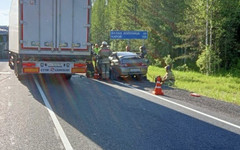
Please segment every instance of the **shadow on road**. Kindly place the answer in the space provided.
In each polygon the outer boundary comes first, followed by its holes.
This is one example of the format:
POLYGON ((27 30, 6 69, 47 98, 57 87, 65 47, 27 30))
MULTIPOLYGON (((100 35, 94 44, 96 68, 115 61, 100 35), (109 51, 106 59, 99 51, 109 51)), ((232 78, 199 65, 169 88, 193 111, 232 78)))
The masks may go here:
MULTIPOLYGON (((126 83, 136 88, 146 91, 152 91, 154 89, 155 85, 155 83, 151 82, 150 81, 146 79, 138 80, 135 78, 128 77, 126 78, 118 78, 118 80, 115 80, 123 83, 126 83)), ((162 85, 162 89, 165 90, 174 90, 174 88, 164 85, 162 85)))
MULTIPOLYGON (((69 81, 63 79, 56 76, 38 76, 37 78, 56 115, 73 127, 80 133, 84 134, 84 135, 103 149, 118 149, 131 150, 136 149, 140 150, 153 149, 240 149, 240 142, 239 144, 240 135, 233 133, 200 120, 191 117, 184 114, 168 108, 149 101, 143 97, 134 95, 105 84, 90 79, 78 77, 74 77, 69 81)), ((37 101, 44 105, 42 100, 38 93, 36 86, 32 77, 27 76, 25 80, 21 81, 29 90, 37 101)), ((149 89, 154 87, 154 84, 147 81, 138 82, 125 80, 120 82, 125 82, 144 90, 149 89)), ((68 137, 75 135, 68 133, 66 133, 68 137)), ((109 81, 110 83, 114 84, 113 82, 109 81)), ((83 139, 77 139, 80 141, 83 139)))

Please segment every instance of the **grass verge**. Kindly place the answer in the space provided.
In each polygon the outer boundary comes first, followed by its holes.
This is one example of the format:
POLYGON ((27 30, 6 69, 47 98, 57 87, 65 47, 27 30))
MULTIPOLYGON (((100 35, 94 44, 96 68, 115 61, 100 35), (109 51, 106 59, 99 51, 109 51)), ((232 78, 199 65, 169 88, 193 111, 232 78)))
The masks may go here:
MULTIPOLYGON (((228 102, 235 104, 240 105, 240 78, 228 76, 210 76, 204 75, 200 73, 194 72, 185 72, 173 70, 173 72, 175 76, 176 81, 174 87, 187 90, 191 92, 194 92, 204 96, 228 102)), ((165 73, 165 69, 154 66, 149 66, 147 77, 149 81, 154 82, 155 77, 159 75, 163 77, 165 73)))

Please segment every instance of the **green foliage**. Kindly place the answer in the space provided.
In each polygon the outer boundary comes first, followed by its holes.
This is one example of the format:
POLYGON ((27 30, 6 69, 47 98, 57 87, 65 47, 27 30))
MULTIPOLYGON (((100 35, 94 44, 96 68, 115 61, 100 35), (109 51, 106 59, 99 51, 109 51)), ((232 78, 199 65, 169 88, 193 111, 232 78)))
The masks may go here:
POLYGON ((163 58, 165 62, 166 65, 172 65, 174 61, 171 57, 172 56, 168 55, 167 56, 163 58))
POLYGON ((240 5, 239 1, 235 0, 233 1, 219 1, 218 4, 220 6, 219 11, 219 16, 220 20, 219 22, 219 26, 221 30, 219 35, 218 45, 220 50, 220 56, 222 59, 222 67, 223 65, 226 71, 226 69, 230 69, 235 65, 236 65, 239 59, 240 54, 238 51, 240 48, 240 5))
POLYGON ((108 25, 108 20, 109 16, 107 10, 106 1, 104 0, 96 0, 93 5, 92 11, 91 26, 91 41, 92 43, 96 43, 100 44, 103 41, 109 41, 109 35, 107 31, 108 25))
POLYGON ((152 65, 156 64, 156 62, 154 58, 155 57, 150 56, 152 55, 147 55, 148 65, 152 65))
POLYGON ((196 63, 197 63, 197 66, 201 69, 199 70, 203 73, 210 74, 214 73, 211 71, 217 66, 220 64, 221 60, 215 52, 208 47, 207 48, 207 49, 202 52, 200 56, 199 54, 199 58, 196 63))
POLYGON ((232 77, 239 77, 240 79, 240 60, 238 60, 238 62, 233 66, 229 72, 230 73, 232 77))
POLYGON ((160 59, 154 59, 154 65, 158 67, 162 67, 163 65, 162 64, 162 60, 160 59))
POLYGON ((206 50, 202 52, 200 56, 199 54, 199 58, 196 63, 197 63, 197 66, 201 69, 199 70, 203 73, 206 73, 208 69, 209 52, 210 51, 206 50))
POLYGON ((202 72, 210 74, 219 72, 222 67, 226 71, 235 70, 240 58, 240 5, 239 0, 225 1, 227 0, 94 0, 92 11, 91 26, 91 43, 100 43, 104 40, 111 44, 111 49, 115 51, 124 51, 126 45, 130 45, 132 51, 139 52, 138 47, 143 44, 147 47, 148 55, 152 63, 161 66, 163 57, 169 55, 176 61, 177 65, 181 68, 185 63, 190 70, 196 69, 196 63, 202 72), (143 41, 141 40, 111 40, 109 36, 111 30, 144 30, 148 31, 148 39, 143 41))
POLYGON ((179 71, 185 71, 183 72, 189 71, 187 64, 184 64, 184 65, 176 67, 175 69, 179 71))

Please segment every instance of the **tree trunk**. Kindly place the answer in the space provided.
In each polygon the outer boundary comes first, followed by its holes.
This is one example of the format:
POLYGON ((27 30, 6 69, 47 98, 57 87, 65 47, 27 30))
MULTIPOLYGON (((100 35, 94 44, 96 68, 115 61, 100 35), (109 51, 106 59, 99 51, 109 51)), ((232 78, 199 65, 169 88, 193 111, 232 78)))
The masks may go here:
MULTIPOLYGON (((208 16, 209 10, 209 0, 206 0, 206 33, 205 37, 206 35, 205 39, 206 37, 205 42, 207 52, 209 50, 208 47, 208 34, 209 20, 208 16)), ((209 74, 210 70, 210 64, 207 60, 206 62, 206 66, 208 66, 207 69, 207 76, 209 74)), ((209 52, 209 56, 208 61, 210 58, 210 54, 209 52)))

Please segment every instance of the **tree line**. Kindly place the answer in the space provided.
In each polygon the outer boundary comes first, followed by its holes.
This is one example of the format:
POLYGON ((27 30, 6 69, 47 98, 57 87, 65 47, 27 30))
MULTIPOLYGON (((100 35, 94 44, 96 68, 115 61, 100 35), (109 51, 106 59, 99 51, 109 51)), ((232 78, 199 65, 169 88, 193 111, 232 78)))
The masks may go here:
POLYGON ((151 63, 157 65, 162 65, 164 58, 169 57, 173 59, 175 68, 179 67, 184 69, 188 68, 192 70, 199 70, 204 73, 211 74, 217 73, 223 71, 234 71, 240 74, 240 16, 240 0, 92 0, 91 23, 91 42, 100 44, 103 40, 108 42, 110 44, 113 51, 120 51, 124 50, 126 45, 130 45, 132 50, 137 52, 139 46, 144 45, 146 46, 148 52, 147 56, 151 63), (144 30, 148 31, 148 40, 110 40, 110 30, 144 30))

